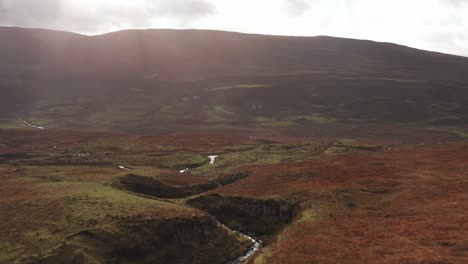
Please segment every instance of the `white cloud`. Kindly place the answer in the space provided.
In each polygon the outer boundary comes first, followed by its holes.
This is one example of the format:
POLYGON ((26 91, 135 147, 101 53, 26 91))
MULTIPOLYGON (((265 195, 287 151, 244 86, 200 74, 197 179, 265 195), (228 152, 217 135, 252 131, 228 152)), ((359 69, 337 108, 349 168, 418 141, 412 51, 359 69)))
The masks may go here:
POLYGON ((0 25, 10 25, 28 27, 41 27, 73 31, 87 33, 96 33, 125 28, 133 28, 152 27, 157 26, 164 21, 168 21, 172 24, 181 26, 189 24, 203 17, 213 13, 214 7, 210 2, 203 0, 134 0, 130 1, 122 0, 29 0, 0 0, 0 25))
POLYGON ((51 28, 93 34, 128 28, 199 28, 227 30, 254 33, 292 35, 327 35, 392 42, 424 49, 434 50, 468 56, 468 0, 400 0, 386 1, 364 0, 192 0, 42 0, 0 0, 0 25, 9 25, 51 28))
POLYGON ((310 7, 309 3, 305 0, 284 0, 284 2, 283 4, 286 11, 288 13, 292 16, 298 16, 302 15, 306 12, 307 12, 310 7))

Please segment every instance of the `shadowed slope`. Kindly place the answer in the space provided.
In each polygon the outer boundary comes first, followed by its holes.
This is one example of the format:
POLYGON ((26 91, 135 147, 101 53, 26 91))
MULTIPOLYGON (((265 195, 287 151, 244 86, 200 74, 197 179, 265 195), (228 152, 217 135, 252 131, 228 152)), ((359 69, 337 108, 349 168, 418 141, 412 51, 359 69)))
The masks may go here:
POLYGON ((221 129, 263 127, 300 127, 308 129, 346 121, 357 122, 404 123, 419 126, 459 126, 467 123, 468 81, 468 58, 424 51, 387 43, 328 37, 294 37, 257 35, 215 31, 191 30, 127 30, 96 36, 87 36, 63 32, 33 29, 0 28, 0 62, 0 117, 5 117, 0 122, 5 127, 22 127, 15 114, 21 115, 26 121, 49 128, 64 128, 97 130, 155 131, 163 126, 172 131, 183 125, 192 129, 221 129))

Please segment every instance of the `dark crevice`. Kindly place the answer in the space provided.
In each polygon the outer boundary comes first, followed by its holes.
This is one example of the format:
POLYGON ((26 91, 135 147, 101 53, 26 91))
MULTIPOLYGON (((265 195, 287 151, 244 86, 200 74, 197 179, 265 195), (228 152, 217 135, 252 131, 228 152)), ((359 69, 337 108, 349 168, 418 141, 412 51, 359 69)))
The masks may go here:
POLYGON ((225 185, 231 184, 248 176, 248 171, 217 178, 206 183, 187 186, 176 186, 168 184, 152 177, 136 175, 137 174, 131 174, 121 177, 117 183, 118 187, 137 193, 151 196, 161 198, 173 199, 178 198, 184 198, 209 191, 225 185))
POLYGON ((260 238, 264 240, 269 238, 292 221, 295 216, 299 213, 300 209, 298 205, 272 199, 264 200, 240 197, 224 196, 217 195, 201 196, 190 200, 185 203, 188 205, 197 208, 214 216, 217 220, 230 228, 251 236, 260 238))

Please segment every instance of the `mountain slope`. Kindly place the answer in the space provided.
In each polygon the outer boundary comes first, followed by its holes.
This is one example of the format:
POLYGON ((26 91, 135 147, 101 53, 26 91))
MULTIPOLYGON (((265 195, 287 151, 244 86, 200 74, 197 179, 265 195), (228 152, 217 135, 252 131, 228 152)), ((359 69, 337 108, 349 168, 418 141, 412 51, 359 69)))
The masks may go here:
POLYGON ((1 28, 0 33, 2 41, 0 48, 3 66, 8 64, 28 69, 42 77, 65 77, 61 74, 75 76, 103 79, 109 78, 118 79, 142 77, 145 73, 159 73, 162 78, 179 80, 208 78, 226 76, 287 73, 332 70, 337 71, 347 69, 357 73, 359 66, 361 72, 391 75, 389 69, 397 69, 402 74, 417 74, 437 79, 467 80, 463 73, 468 69, 468 63, 466 58, 418 50, 392 44, 367 41, 326 37, 291 37, 255 35, 216 31, 190 30, 130 30, 89 37, 70 33, 35 29, 1 28), (46 72, 53 68, 56 72, 46 72))
POLYGON ((189 30, 128 30, 96 36, 87 36, 70 33, 35 29, 0 28, 0 67, 1 111, 6 127, 19 126, 18 120, 12 121, 17 115, 49 127, 68 128, 142 130, 151 131, 161 126, 184 125, 209 128, 216 126, 257 127, 304 127, 344 122, 401 123, 416 125, 465 125, 468 121, 468 74, 468 58, 419 50, 388 43, 326 37, 292 37, 256 35, 215 31, 189 30))

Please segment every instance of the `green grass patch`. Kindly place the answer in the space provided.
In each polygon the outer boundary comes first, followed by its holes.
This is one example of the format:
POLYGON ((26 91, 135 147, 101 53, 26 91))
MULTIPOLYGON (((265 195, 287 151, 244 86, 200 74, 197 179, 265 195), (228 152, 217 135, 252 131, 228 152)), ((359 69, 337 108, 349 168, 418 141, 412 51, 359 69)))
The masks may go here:
POLYGON ((14 203, 5 203, 0 206, 0 220, 3 224, 0 230, 2 234, 0 241, 0 263, 12 263, 14 259, 43 253, 61 244, 65 238, 85 230, 108 229, 117 229, 123 219, 147 217, 153 219, 163 219, 173 217, 190 217, 194 215, 200 215, 195 210, 174 204, 152 199, 148 199, 133 195, 123 191, 117 190, 111 187, 95 183, 71 182, 60 182, 56 183, 45 183, 39 184, 34 188, 41 198, 32 200, 19 201, 14 203), (14 220, 10 218, 14 214, 14 220))
POLYGON ((428 127, 429 130, 446 132, 454 134, 459 137, 463 139, 468 139, 468 130, 461 129, 457 127, 428 127))
POLYGON ((336 122, 336 119, 327 117, 320 114, 313 114, 311 115, 306 115, 292 116, 287 118, 287 120, 295 122, 306 121, 311 122, 315 124, 325 124, 332 123, 336 122))
POLYGON ((220 154, 214 165, 206 164, 191 171, 192 174, 199 175, 220 175, 225 174, 239 167, 258 164, 273 164, 280 163, 284 161, 301 161, 314 159, 319 156, 321 148, 314 144, 308 144, 306 143, 299 145, 279 144, 259 145, 240 151, 227 152, 223 154, 220 154))
POLYGON ((205 106, 204 109, 205 114, 208 122, 220 122, 233 121, 234 119, 234 113, 229 110, 228 106, 224 105, 212 105, 208 106, 205 106))
POLYGON ((287 127, 298 126, 299 124, 295 122, 283 120, 274 119, 270 118, 262 117, 256 117, 256 121, 260 123, 261 126, 270 127, 287 127))
POLYGON ((267 88, 271 87, 270 85, 262 84, 240 84, 238 85, 230 85, 212 88, 205 89, 205 91, 222 91, 234 89, 243 89, 262 88, 267 88))

